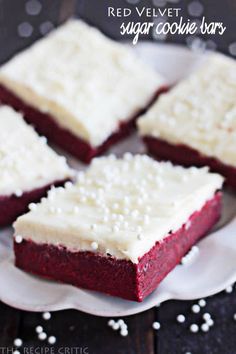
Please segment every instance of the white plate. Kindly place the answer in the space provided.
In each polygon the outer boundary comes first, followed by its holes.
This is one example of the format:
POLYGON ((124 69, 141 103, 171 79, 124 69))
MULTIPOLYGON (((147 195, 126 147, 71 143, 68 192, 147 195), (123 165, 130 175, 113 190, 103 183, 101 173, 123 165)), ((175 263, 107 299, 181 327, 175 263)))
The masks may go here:
MULTIPOLYGON (((168 299, 193 299, 211 295, 222 290, 236 280, 236 219, 231 224, 205 239, 199 243, 200 252, 189 266, 177 266, 166 278, 157 289, 142 303, 138 303, 107 296, 96 292, 82 290, 71 286, 47 281, 29 275, 14 267, 14 259, 11 245, 12 229, 6 229, 0 233, 0 300, 7 304, 20 309, 32 311, 51 311, 72 308, 95 315, 112 317, 129 315, 141 312, 150 308, 159 303, 168 299)), ((195 54, 183 47, 174 45, 160 45, 149 43, 140 43, 135 49, 140 56, 165 76, 171 84, 182 78, 194 69, 204 60, 203 56, 195 54)), ((137 137, 133 136, 110 150, 120 156, 126 151, 137 152, 142 152, 144 148, 137 137)), ((232 213, 234 198, 228 194, 228 209, 225 214, 232 213)), ((71 165, 79 170, 85 167, 74 159, 68 158, 71 165)))

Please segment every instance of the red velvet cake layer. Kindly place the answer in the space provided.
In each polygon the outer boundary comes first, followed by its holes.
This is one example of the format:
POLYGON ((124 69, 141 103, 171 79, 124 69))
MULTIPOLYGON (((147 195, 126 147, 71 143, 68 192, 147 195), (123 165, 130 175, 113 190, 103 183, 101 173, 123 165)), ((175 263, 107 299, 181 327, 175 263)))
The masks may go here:
POLYGON ((25 103, 19 98, 0 84, 0 101, 13 107, 14 109, 22 112, 26 121, 28 123, 33 125, 40 135, 44 135, 48 138, 50 142, 54 143, 79 159, 85 163, 89 163, 93 157, 100 155, 112 145, 129 135, 135 129, 135 122, 139 115, 143 114, 157 98, 162 93, 167 91, 167 88, 161 88, 152 98, 147 106, 140 110, 132 117, 127 121, 121 122, 119 129, 115 132, 100 146, 95 148, 69 131, 59 126, 50 114, 43 113, 25 103))
POLYGON ((15 243, 14 245, 16 266, 28 272, 41 276, 70 284, 87 289, 99 291, 107 294, 135 301, 141 301, 154 290, 163 278, 179 263, 181 259, 197 240, 204 236, 219 219, 221 210, 221 193, 217 192, 214 197, 205 204, 201 210, 194 213, 188 221, 188 228, 184 225, 177 231, 168 235, 163 241, 156 243, 154 247, 141 258, 137 265, 127 260, 117 259, 111 256, 105 256, 90 252, 83 251, 77 252, 72 252, 63 247, 57 247, 53 245, 43 244, 38 244, 29 240, 23 240, 21 244, 15 243))
POLYGON ((8 226, 15 221, 18 216, 24 214, 28 209, 28 205, 32 202, 39 202, 42 197, 46 196, 46 192, 50 189, 52 185, 57 186, 63 186, 68 179, 60 181, 56 181, 43 187, 39 188, 23 193, 22 196, 18 197, 14 195, 4 196, 0 196, 0 227, 8 226))
POLYGON ((171 144, 161 139, 147 136, 143 138, 143 140, 147 147, 148 151, 151 155, 159 160, 169 160, 176 164, 179 164, 185 166, 195 166, 200 167, 205 166, 209 166, 213 172, 218 172, 226 178, 226 184, 236 189, 236 167, 231 166, 225 164, 216 158, 203 155, 196 150, 192 148, 185 145, 179 144, 177 145, 171 144))

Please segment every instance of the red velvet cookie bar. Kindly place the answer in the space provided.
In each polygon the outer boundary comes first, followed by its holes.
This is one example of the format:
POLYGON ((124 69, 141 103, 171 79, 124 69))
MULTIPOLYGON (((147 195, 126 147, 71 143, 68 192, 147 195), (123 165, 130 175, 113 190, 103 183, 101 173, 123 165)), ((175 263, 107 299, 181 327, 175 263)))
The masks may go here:
POLYGON ((24 122, 21 115, 8 106, 0 106, 0 227, 6 226, 13 222, 18 216, 26 212, 29 203, 34 202, 38 202, 42 197, 46 195, 46 191, 53 185, 60 186, 64 185, 64 183, 72 178, 73 174, 67 165, 64 158, 59 156, 47 146, 45 137, 39 137, 33 129, 24 122))
POLYGON ((219 175, 210 173, 205 169, 175 167, 169 163, 158 162, 146 156, 126 154, 123 159, 117 159, 113 156, 94 160, 87 171, 79 175, 79 180, 74 186, 70 185, 64 189, 55 189, 50 192, 48 198, 39 203, 28 213, 18 218, 15 224, 15 247, 16 266, 31 273, 84 288, 135 301, 141 301, 156 288, 160 282, 180 261, 184 255, 219 219, 221 207, 221 187, 224 179, 219 175))
POLYGON ((116 131, 111 134, 100 146, 94 147, 65 128, 59 125, 53 117, 34 108, 26 103, 10 91, 5 86, 0 85, 0 102, 7 104, 23 114, 26 121, 34 126, 38 133, 47 137, 51 143, 53 143, 62 148, 85 163, 89 163, 93 157, 103 154, 108 148, 131 134, 135 128, 137 118, 147 110, 151 105, 162 93, 167 91, 167 87, 161 88, 153 97, 147 105, 147 106, 135 113, 135 115, 126 121, 121 121, 116 131))
POLYGON ((44 38, 39 40, 31 47, 18 54, 0 68, 0 100, 23 112, 25 118, 28 123, 33 124, 39 133, 45 135, 48 139, 84 162, 90 162, 91 158, 102 153, 115 143, 126 136, 133 130, 136 118, 145 111, 161 92, 165 90, 166 85, 164 79, 157 73, 140 61, 129 48, 106 37, 99 31, 80 20, 70 20, 44 38))
POLYGON ((226 183, 234 188, 236 187, 236 112, 236 105, 235 101, 236 91, 236 85, 234 77, 236 70, 236 61, 220 54, 215 53, 210 55, 198 70, 177 85, 170 91, 162 96, 138 121, 139 132, 147 146, 148 151, 155 157, 159 159, 169 160, 177 164, 181 164, 185 166, 209 166, 211 170, 220 173, 226 177, 226 183))
POLYGON ((47 244, 40 244, 35 242, 30 239, 30 235, 20 243, 14 242, 14 246, 16 261, 16 266, 28 272, 42 277, 67 283, 86 289, 99 291, 111 295, 134 301, 143 301, 158 285, 165 276, 179 263, 181 259, 192 246, 209 231, 218 220, 221 212, 221 193, 216 193, 212 199, 205 203, 204 207, 199 211, 195 212, 189 219, 180 229, 169 235, 162 241, 156 243, 149 252, 142 256, 137 264, 135 264, 128 260, 121 260, 111 256, 106 256, 87 251, 81 251, 73 252, 62 246, 58 246, 47 244), (186 227, 190 222, 190 227, 186 227))

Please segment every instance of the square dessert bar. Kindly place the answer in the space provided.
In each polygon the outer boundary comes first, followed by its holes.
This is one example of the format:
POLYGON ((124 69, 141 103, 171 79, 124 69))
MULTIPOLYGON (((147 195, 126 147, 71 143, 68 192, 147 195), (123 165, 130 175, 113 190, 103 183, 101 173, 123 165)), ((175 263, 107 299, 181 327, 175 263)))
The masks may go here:
POLYGON ((141 62, 128 47, 109 39, 96 29, 91 27, 79 20, 71 20, 21 53, 17 55, 0 69, 0 100, 23 112, 26 120, 33 125, 39 133, 47 136, 49 140, 85 162, 89 162, 93 156, 100 154, 117 141, 131 132, 134 128, 137 116, 145 111, 161 91, 165 90, 165 83, 161 76, 141 62))
POLYGON ((35 204, 30 212, 18 218, 14 225, 15 231, 14 245, 16 266, 28 272, 48 278, 68 283, 80 287, 101 292, 135 301, 141 301, 156 288, 159 283, 180 261, 183 256, 197 240, 204 236, 219 218, 221 207, 221 190, 223 179, 219 174, 209 173, 207 169, 175 167, 169 162, 158 162, 144 155, 131 156, 128 152, 123 159, 117 159, 113 156, 95 159, 88 170, 79 174, 78 182, 74 185, 68 183, 65 188, 57 188, 50 191, 48 197, 39 204, 35 204))
POLYGON ((25 123, 20 113, 15 112, 11 107, 4 106, 0 106, 0 227, 8 225, 14 221, 19 215, 25 213, 30 202, 39 201, 41 197, 45 196, 47 190, 53 185, 63 185, 67 180, 71 179, 73 174, 67 165, 64 158, 60 157, 47 146, 45 137, 39 137, 33 129, 25 123))
POLYGON ((159 159, 170 160, 175 163, 187 166, 193 165, 198 166, 203 166, 208 165, 212 170, 220 173, 226 177, 226 183, 236 188, 236 97, 236 61, 220 54, 212 54, 207 58, 199 69, 188 78, 179 83, 175 88, 160 98, 145 115, 140 118, 138 122, 139 131, 147 146, 148 151, 154 156, 159 159))

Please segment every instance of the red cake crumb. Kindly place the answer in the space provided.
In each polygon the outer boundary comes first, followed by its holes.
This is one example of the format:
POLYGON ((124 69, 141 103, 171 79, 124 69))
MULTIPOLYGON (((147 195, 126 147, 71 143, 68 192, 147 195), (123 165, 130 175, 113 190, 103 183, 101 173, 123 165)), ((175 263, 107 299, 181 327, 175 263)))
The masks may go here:
POLYGON ((155 244, 152 249, 139 259, 138 265, 128 260, 117 259, 113 257, 105 256, 96 253, 83 251, 72 252, 62 246, 57 246, 46 244, 38 244, 30 240, 23 240, 22 243, 14 243, 15 257, 15 262, 16 266, 28 272, 47 278, 71 284, 82 288, 99 291, 113 296, 117 296, 125 299, 142 302, 157 286, 164 277, 179 263, 181 259, 196 242, 206 234, 219 219, 221 210, 221 202, 222 196, 221 192, 216 192, 213 198, 205 203, 203 207, 200 211, 196 211, 182 227, 174 233, 170 233, 164 240, 155 244))
POLYGON ((6 88, 0 85, 0 101, 13 107, 14 109, 22 112, 26 121, 30 124, 34 125, 39 134, 44 135, 48 138, 50 142, 54 143, 79 159, 85 163, 89 163, 93 157, 100 155, 108 149, 112 145, 131 134, 131 133, 135 128, 135 123, 138 117, 145 112, 161 93, 168 91, 166 87, 159 89, 152 98, 145 108, 138 111, 127 121, 121 122, 118 130, 111 135, 101 146, 95 148, 88 143, 64 128, 58 125, 54 119, 49 114, 43 113, 36 109, 28 105, 6 88))
POLYGON ((46 192, 53 186, 63 186, 68 179, 59 181, 55 181, 55 182, 39 188, 23 193, 22 196, 18 197, 13 194, 8 196, 0 196, 0 227, 4 227, 9 225, 16 220, 17 217, 27 212, 29 203, 34 202, 39 202, 42 197, 46 196, 46 192))
POLYGON ((182 165, 187 167, 190 166, 198 166, 196 167, 209 166, 212 172, 217 172, 226 177, 226 184, 236 189, 236 167, 225 164, 221 161, 216 158, 206 156, 202 154, 198 151, 192 148, 182 144, 175 145, 167 142, 161 139, 147 136, 143 138, 143 140, 147 147, 149 154, 155 158, 159 160, 168 160, 173 162, 173 163, 182 165))

